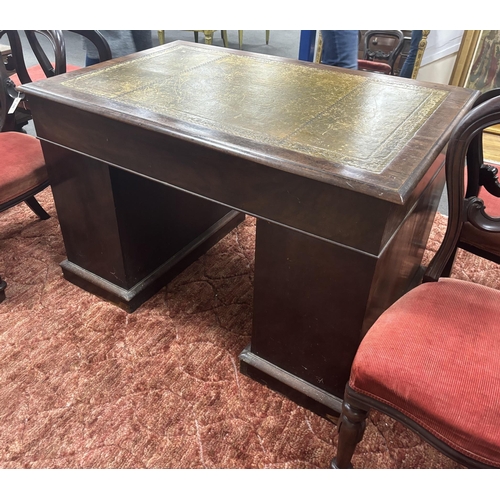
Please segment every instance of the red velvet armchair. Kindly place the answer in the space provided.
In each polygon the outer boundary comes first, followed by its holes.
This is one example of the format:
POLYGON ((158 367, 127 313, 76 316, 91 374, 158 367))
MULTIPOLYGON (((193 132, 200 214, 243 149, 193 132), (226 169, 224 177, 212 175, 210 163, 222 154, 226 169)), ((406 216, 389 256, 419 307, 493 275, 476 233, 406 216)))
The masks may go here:
POLYGON ((500 302, 500 291, 474 283, 441 277, 444 268, 454 250, 465 223, 469 223, 482 234, 500 234, 500 218, 492 218, 485 214, 483 201, 478 197, 465 195, 464 165, 469 147, 484 129, 500 122, 500 97, 490 97, 470 111, 453 132, 446 155, 446 176, 449 204, 448 226, 443 242, 427 270, 423 283, 409 292, 382 314, 362 340, 353 363, 339 422, 339 437, 337 455, 332 462, 333 468, 349 468, 356 445, 362 438, 368 412, 372 408, 385 413, 410 428, 446 455, 466 467, 500 467, 500 431, 498 425, 500 410, 500 330, 497 313, 500 302))

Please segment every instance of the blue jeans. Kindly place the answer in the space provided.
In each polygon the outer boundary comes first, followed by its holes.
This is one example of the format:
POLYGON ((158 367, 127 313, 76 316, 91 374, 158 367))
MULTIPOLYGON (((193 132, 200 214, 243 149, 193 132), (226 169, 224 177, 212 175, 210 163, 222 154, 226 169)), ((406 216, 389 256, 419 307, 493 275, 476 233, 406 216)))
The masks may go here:
POLYGON ((403 65, 399 74, 400 77, 411 78, 415 62, 419 44, 422 38, 422 30, 413 30, 411 39, 409 52, 407 57, 403 65))
POLYGON ((357 69, 358 50, 359 40, 358 30, 321 30, 323 42, 321 61, 324 64, 354 69, 357 69))
POLYGON ((87 55, 86 54, 85 66, 87 67, 96 64, 100 62, 100 59, 98 58, 92 58, 87 55))

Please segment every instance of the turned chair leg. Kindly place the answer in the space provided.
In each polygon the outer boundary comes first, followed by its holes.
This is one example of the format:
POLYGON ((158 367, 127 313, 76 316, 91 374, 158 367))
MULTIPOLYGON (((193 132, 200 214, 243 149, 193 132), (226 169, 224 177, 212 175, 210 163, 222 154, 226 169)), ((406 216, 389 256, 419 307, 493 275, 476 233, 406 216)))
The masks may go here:
POLYGON ((204 31, 205 39, 205 44, 212 45, 213 41, 213 32, 211 31, 204 31))
POLYGON ((338 425, 339 433, 339 438, 338 442, 337 455, 331 462, 331 467, 337 469, 345 469, 352 468, 351 460, 357 444, 361 441, 366 427, 366 421, 369 411, 355 406, 349 399, 349 396, 346 394, 343 401, 342 410, 338 425))
POLYGON ((34 196, 31 197, 25 200, 26 203, 29 207, 40 219, 45 220, 49 218, 50 218, 50 216, 37 201, 34 196))
POLYGON ((7 285, 5 281, 4 282, 0 276, 0 304, 4 299, 5 301, 5 289, 7 285))

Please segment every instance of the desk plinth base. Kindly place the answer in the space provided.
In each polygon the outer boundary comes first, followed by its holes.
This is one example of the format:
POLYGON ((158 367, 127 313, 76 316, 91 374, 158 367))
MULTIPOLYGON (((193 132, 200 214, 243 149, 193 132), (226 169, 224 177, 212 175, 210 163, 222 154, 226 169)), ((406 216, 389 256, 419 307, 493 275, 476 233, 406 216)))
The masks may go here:
POLYGON ((329 420, 336 423, 341 411, 343 400, 323 390, 284 370, 251 352, 250 345, 242 351, 239 357, 240 361, 240 371, 245 375, 277 392, 282 394, 299 405, 304 407, 329 420))

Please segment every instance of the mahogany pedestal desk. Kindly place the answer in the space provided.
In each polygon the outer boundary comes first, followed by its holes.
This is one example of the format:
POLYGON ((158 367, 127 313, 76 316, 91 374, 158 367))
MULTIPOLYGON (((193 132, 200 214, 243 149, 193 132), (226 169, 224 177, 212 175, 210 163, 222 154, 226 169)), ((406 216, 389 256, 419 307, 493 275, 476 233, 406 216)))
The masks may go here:
POLYGON ((65 278, 131 312, 249 214, 257 217, 252 344, 240 355, 242 371, 324 416, 338 413, 352 360, 363 334, 383 310, 403 294, 418 279, 421 260, 444 183, 443 163, 439 157, 455 124, 467 112, 477 93, 471 90, 325 66, 204 45, 176 42, 24 86, 45 155, 68 259, 61 263, 65 278))

